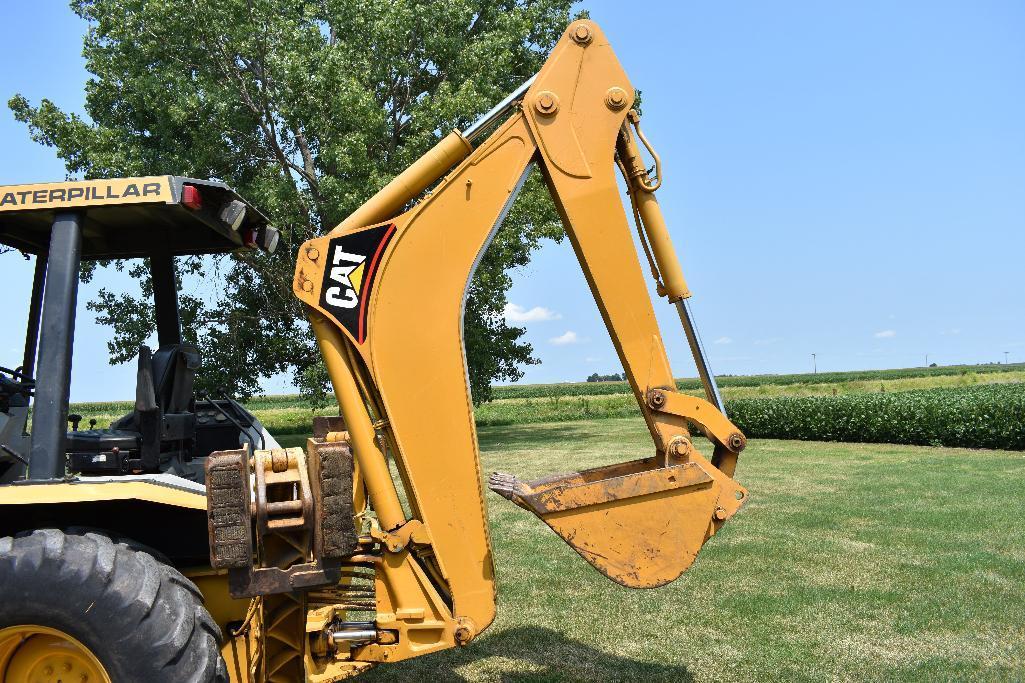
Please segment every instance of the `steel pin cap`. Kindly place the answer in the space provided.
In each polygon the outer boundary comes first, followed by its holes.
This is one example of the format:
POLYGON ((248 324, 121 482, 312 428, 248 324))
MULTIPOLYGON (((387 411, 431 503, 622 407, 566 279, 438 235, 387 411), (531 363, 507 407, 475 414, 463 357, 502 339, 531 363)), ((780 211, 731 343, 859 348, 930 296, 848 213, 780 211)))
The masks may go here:
POLYGON ((572 39, 579 44, 586 45, 591 42, 592 36, 590 28, 585 23, 580 23, 573 28, 571 32, 572 39))
POLYGON ((559 107, 559 100, 556 94, 547 90, 539 93, 535 100, 535 107, 538 112, 543 115, 551 115, 557 112, 559 107))
POLYGON ((612 110, 617 111, 625 107, 627 103, 628 99, 626 91, 622 88, 615 86, 608 90, 605 99, 606 105, 612 110))

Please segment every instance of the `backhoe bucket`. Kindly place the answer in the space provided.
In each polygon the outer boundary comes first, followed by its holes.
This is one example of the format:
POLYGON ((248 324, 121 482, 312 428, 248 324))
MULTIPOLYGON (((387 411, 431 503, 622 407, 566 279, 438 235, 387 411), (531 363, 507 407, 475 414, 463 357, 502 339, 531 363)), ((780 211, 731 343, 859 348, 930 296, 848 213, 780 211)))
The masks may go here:
POLYGON ((747 491, 702 459, 666 464, 657 459, 650 458, 565 474, 555 475, 531 482, 521 482, 513 475, 495 473, 490 476, 489 488, 539 517, 585 559, 611 580, 630 588, 654 588, 675 580, 691 565, 703 544, 746 500, 747 491))

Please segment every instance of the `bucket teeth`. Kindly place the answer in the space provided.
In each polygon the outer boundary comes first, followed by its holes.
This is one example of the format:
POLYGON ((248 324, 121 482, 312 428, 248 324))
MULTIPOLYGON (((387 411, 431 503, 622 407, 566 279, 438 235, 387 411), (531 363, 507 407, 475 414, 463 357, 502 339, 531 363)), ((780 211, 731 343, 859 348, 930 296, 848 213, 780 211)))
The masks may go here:
POLYGON ((488 483, 488 488, 499 495, 511 501, 524 509, 528 509, 523 500, 522 496, 529 492, 528 488, 524 483, 520 482, 516 476, 508 473, 495 472, 490 475, 488 483))

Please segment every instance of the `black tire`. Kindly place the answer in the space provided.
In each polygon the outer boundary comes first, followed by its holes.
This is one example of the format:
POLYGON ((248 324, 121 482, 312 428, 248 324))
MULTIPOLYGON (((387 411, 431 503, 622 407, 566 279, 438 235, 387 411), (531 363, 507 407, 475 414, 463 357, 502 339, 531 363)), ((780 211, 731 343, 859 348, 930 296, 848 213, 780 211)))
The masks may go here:
POLYGON ((222 683, 227 681, 226 667, 219 650, 221 633, 205 608, 197 587, 176 570, 137 545, 93 531, 42 529, 0 539, 0 628, 25 624, 56 628, 76 638, 100 660, 114 683, 222 683))

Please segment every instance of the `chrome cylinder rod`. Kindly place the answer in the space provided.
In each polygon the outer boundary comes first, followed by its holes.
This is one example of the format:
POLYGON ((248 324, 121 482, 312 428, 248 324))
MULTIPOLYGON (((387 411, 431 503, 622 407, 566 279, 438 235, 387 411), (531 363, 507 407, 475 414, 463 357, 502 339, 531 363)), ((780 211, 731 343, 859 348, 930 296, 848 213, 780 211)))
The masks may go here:
POLYGON ((523 97, 526 92, 536 79, 536 75, 530 78, 497 105, 462 132, 464 138, 471 142, 478 137, 500 119, 506 115, 523 97))
POLYGON ((351 625, 347 624, 343 624, 341 628, 336 627, 328 631, 329 638, 332 643, 339 642, 357 643, 364 642, 374 642, 377 638, 377 632, 375 624, 371 622, 364 624, 352 621, 351 625))
POLYGON ((695 324, 693 315, 687 299, 680 299, 676 303, 683 327, 695 361, 699 375, 705 390, 707 400, 714 405, 726 416, 725 406, 716 383, 715 377, 710 368, 707 357, 695 324))

